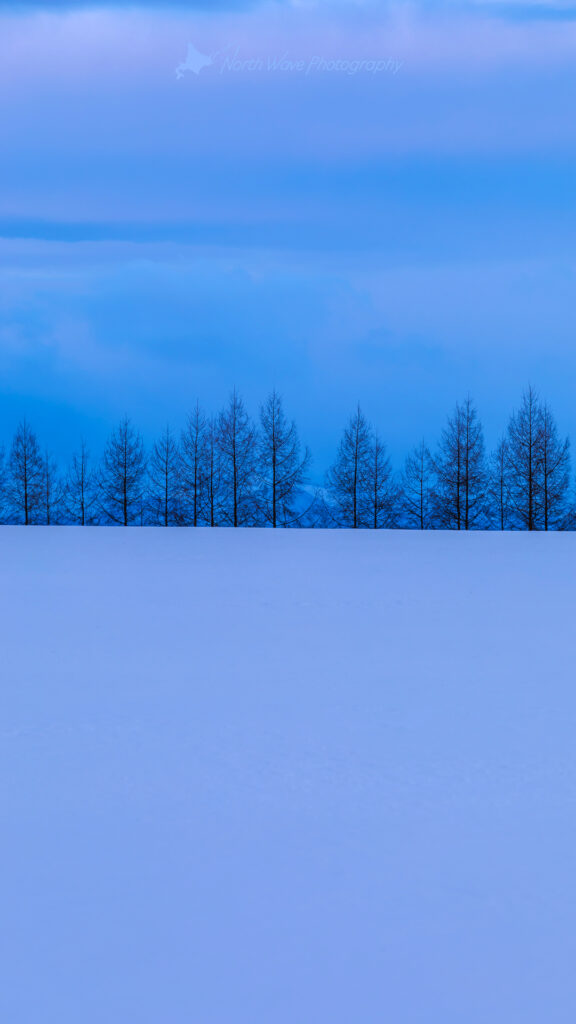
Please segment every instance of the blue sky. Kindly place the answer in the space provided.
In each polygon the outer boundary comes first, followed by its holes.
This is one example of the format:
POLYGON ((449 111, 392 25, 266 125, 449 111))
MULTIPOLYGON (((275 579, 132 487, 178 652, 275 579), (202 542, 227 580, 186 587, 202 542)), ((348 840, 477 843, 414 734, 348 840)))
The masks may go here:
POLYGON ((128 411, 150 439, 168 419, 178 426, 198 394, 209 409, 217 409, 235 384, 254 412, 270 387, 280 388, 314 453, 317 476, 325 469, 350 410, 359 398, 398 460, 423 433, 433 443, 452 404, 470 390, 478 404, 492 443, 526 383, 532 382, 551 400, 563 428, 576 436, 574 314, 576 7, 566 3, 387 3, 325 2, 132 5, 0 4, 0 88, 9 99, 0 110, 3 156, 0 168, 0 369, 2 384, 0 427, 6 439, 23 412, 62 455, 82 432, 97 450, 110 423, 128 411), (191 42, 213 65, 175 76, 191 42), (270 70, 269 63, 284 57, 305 70, 270 70), (255 66, 232 70, 225 57, 255 66), (375 61, 390 62, 387 70, 370 71, 375 61))

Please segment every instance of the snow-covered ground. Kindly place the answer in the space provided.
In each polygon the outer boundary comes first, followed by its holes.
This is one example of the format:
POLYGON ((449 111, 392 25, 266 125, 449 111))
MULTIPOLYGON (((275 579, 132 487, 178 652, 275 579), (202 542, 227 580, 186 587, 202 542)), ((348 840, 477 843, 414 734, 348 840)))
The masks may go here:
POLYGON ((0 1018, 9 1024, 572 1024, 576 1017, 576 535, 121 530, 0 529, 1 578, 0 789, 1 845, 0 1018))

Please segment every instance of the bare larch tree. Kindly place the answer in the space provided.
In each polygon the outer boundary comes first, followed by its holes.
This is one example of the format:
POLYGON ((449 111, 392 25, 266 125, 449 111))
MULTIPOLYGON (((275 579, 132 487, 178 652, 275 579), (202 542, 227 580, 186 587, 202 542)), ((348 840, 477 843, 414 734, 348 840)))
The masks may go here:
POLYGON ((188 525, 196 527, 203 521, 203 507, 205 503, 205 496, 203 492, 205 486, 208 437, 208 422, 198 402, 193 411, 188 417, 185 428, 182 432, 180 445, 181 453, 181 473, 182 511, 183 521, 188 525))
POLYGON ((370 493, 372 431, 361 410, 359 404, 343 433, 335 462, 328 471, 326 478, 326 485, 329 501, 329 509, 333 525, 348 527, 355 529, 366 525, 371 506, 370 493))
POLYGON ((524 392, 519 410, 512 415, 508 429, 508 445, 510 476, 510 501, 513 517, 513 524, 516 528, 532 531, 542 528, 543 518, 543 436, 544 432, 543 411, 537 393, 530 387, 524 392))
POLYGON ((432 527, 432 479, 433 471, 430 453, 423 439, 407 456, 402 474, 401 489, 401 521, 407 528, 424 530, 432 527))
POLYGON ((511 473, 509 448, 508 439, 503 437, 490 457, 488 490, 489 496, 489 516, 490 524, 503 531, 511 528, 512 520, 511 495, 511 473))
POLYGON ((433 459, 435 478, 433 500, 435 525, 445 529, 468 530, 480 528, 487 525, 487 513, 486 496, 487 474, 483 433, 474 405, 469 397, 461 404, 457 404, 442 433, 437 452, 433 459))
POLYGON ((570 444, 567 438, 560 438, 555 420, 548 404, 542 405, 542 503, 542 526, 545 531, 566 528, 569 512, 570 460, 570 444))
POLYGON ((7 487, 8 513, 11 521, 28 525, 39 522, 41 518, 42 508, 44 464, 37 438, 30 428, 26 420, 23 420, 18 427, 13 441, 8 462, 7 487))
POLYGON ((57 462, 50 452, 46 449, 43 459, 42 490, 42 522, 49 525, 61 523, 64 510, 64 499, 65 491, 64 484, 60 477, 57 462))
POLYGON ((8 517, 9 511, 7 488, 7 473, 5 451, 4 447, 0 445, 0 523, 5 523, 8 517))
POLYGON ((66 475, 64 494, 64 503, 68 522, 82 526, 94 524, 97 520, 97 499, 95 474, 92 465, 88 448, 84 440, 82 440, 78 451, 74 453, 66 475))
POLYGON ((105 521, 113 524, 125 526, 142 523, 145 503, 144 489, 146 462, 144 448, 141 436, 134 428, 126 416, 109 438, 104 454, 99 475, 99 497, 101 508, 105 521))
POLYGON ((220 521, 220 510, 222 490, 221 455, 218 443, 218 423, 213 418, 207 421, 206 430, 205 456, 201 489, 203 500, 203 521, 212 528, 218 526, 220 521))
POLYGON ((369 528, 378 529, 384 528, 391 529, 398 525, 399 513, 399 492, 385 444, 379 438, 377 434, 373 434, 370 444, 366 483, 367 487, 366 518, 361 524, 369 528))
POLYGON ((260 410, 260 431, 258 441, 258 506, 263 522, 274 528, 279 526, 286 527, 296 525, 308 511, 310 502, 302 509, 297 506, 298 492, 305 480, 310 461, 310 454, 307 448, 303 452, 294 420, 289 422, 285 415, 281 396, 274 389, 260 410))
POLYGON ((181 508, 181 457, 179 447, 169 426, 167 424, 161 436, 153 445, 147 468, 148 477, 147 484, 147 499, 148 512, 147 519, 151 524, 166 527, 179 525, 182 521, 181 508))
POLYGON ((219 506, 219 513, 225 524, 235 527, 255 525, 258 521, 255 493, 256 477, 257 440, 255 428, 245 408, 242 399, 234 389, 227 406, 218 416, 217 445, 220 457, 221 483, 221 498, 219 506))

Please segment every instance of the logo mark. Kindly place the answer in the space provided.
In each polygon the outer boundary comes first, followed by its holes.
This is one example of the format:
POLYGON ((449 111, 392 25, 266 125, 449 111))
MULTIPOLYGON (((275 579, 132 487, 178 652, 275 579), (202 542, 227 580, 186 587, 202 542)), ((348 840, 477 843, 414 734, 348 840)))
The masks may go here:
POLYGON ((203 54, 191 43, 189 43, 185 61, 178 65, 175 72, 178 79, 182 78, 186 71, 190 71, 198 76, 204 68, 210 66, 214 63, 213 56, 203 54))

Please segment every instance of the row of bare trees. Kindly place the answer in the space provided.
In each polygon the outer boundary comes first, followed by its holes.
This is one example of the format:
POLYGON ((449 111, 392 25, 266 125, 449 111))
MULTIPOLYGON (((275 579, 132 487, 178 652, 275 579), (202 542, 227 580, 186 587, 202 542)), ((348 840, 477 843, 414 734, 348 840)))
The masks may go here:
POLYGON ((550 406, 540 400, 534 389, 528 388, 517 411, 511 417, 506 432, 491 455, 486 454, 483 431, 477 412, 470 397, 457 406, 447 420, 434 453, 423 440, 409 453, 399 478, 393 473, 384 446, 358 407, 344 432, 337 458, 327 477, 327 498, 324 518, 328 524, 358 528, 394 527, 461 530, 487 529, 548 530, 574 529, 576 518, 571 482, 569 440, 560 436, 550 406))
POLYGON ((63 476, 51 454, 41 449, 37 438, 26 421, 19 425, 8 456, 0 459, 0 501, 4 523, 37 524, 203 526, 255 526, 288 527, 313 522, 306 518, 315 498, 302 490, 310 461, 308 450, 302 448, 295 424, 286 418, 281 397, 273 391, 261 409, 258 429, 249 416, 242 399, 235 390, 219 415, 210 419, 197 403, 179 437, 168 426, 147 454, 142 437, 128 418, 124 418, 110 436, 100 462, 94 463, 84 442, 80 446, 63 476))
POLYGON ((571 484, 569 440, 560 436, 550 407, 529 387, 494 452, 487 456, 481 422, 471 398, 457 405, 448 418, 434 452, 422 441, 409 453, 401 474, 394 473, 384 444, 358 406, 344 430, 336 457, 321 489, 309 485, 310 452, 301 443, 295 423, 286 417, 281 396, 273 390, 260 410, 258 425, 252 420, 236 390, 218 416, 208 417, 197 403, 179 436, 168 426, 147 453, 141 435, 126 417, 110 435, 102 458, 95 463, 83 442, 63 475, 25 420, 19 426, 8 454, 0 453, 0 512, 4 523, 103 525, 324 527, 365 528, 544 530, 574 529, 576 520, 571 484))

